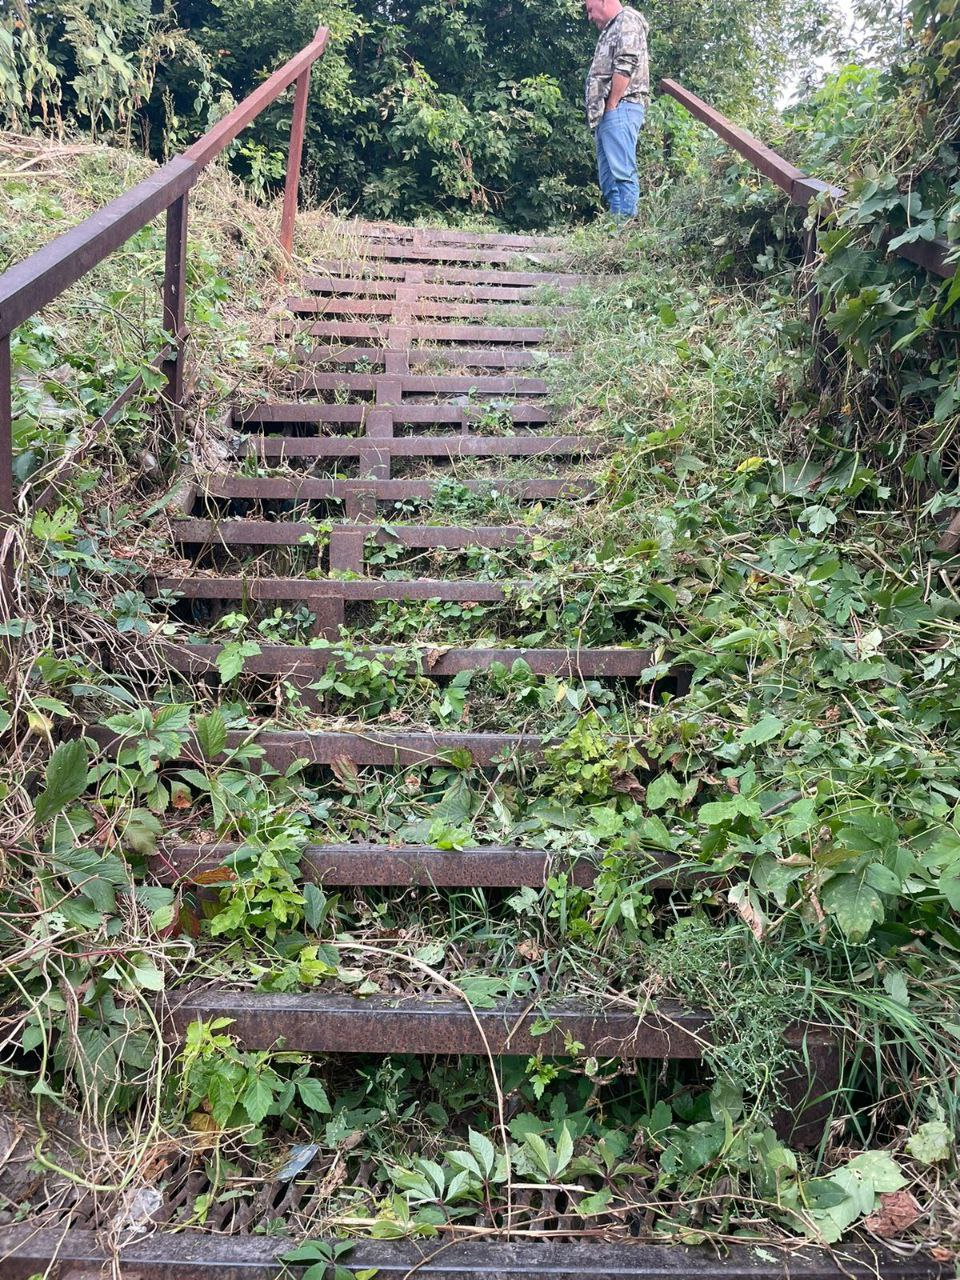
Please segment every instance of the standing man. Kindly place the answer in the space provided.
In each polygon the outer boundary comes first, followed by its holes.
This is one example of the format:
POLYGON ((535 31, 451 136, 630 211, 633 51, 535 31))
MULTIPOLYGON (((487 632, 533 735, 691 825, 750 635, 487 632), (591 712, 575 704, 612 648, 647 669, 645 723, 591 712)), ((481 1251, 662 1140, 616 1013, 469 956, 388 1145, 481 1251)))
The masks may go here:
POLYGON ((587 17, 599 29, 600 34, 586 82, 586 112, 588 125, 595 133, 599 183, 605 202, 617 222, 635 215, 639 197, 636 151, 638 135, 644 121, 649 90, 649 70, 647 44, 648 23, 638 11, 615 0, 585 0, 587 17))

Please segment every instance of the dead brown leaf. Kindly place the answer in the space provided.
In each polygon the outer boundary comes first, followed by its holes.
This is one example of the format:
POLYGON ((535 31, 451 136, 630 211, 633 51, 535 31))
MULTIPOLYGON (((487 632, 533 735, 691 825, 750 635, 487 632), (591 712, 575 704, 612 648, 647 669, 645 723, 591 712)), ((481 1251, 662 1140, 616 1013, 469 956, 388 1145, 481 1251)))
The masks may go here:
POLYGON ((916 1199, 908 1189, 880 1194, 880 1209, 865 1219, 865 1226, 877 1235, 884 1238, 892 1238, 901 1234, 916 1222, 921 1217, 921 1209, 916 1199))

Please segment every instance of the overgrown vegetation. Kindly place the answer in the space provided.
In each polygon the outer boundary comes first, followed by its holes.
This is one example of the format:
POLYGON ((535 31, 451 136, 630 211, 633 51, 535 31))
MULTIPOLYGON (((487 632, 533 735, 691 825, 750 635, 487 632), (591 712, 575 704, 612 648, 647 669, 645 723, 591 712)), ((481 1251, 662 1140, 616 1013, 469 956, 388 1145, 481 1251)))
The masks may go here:
MULTIPOLYGON (((796 286, 797 222, 740 168, 700 169, 648 191, 641 222, 618 237, 599 224, 571 240, 570 264, 613 277, 575 292, 543 368, 569 427, 615 445, 603 461, 574 469, 597 483, 597 495, 531 507, 510 496, 515 465, 459 462, 432 499, 388 510, 365 563, 375 577, 462 576, 502 584, 504 602, 377 602, 349 615, 336 642, 310 640, 311 611, 252 604, 209 615, 157 593, 152 578, 184 563, 171 549, 165 492, 185 463, 205 472, 224 456, 216 418, 230 397, 262 395, 290 358, 264 340, 262 305, 278 298, 262 251, 273 223, 221 176, 202 187, 190 255, 198 372, 191 432, 180 439, 140 401, 98 439, 26 529, 21 616, 3 624, 13 680, 5 700, 2 1071, 10 1105, 30 1128, 45 1186, 7 1190, 9 1216, 58 1210, 71 1187, 95 1192, 105 1221, 160 1179, 202 1170, 205 1189, 184 1206, 178 1223, 203 1228, 252 1203, 266 1174, 302 1179, 322 1201, 313 1217, 263 1225, 299 1236, 354 1237, 442 1236, 474 1228, 551 1232, 559 1214, 611 1237, 841 1241, 852 1227, 955 1251, 960 975, 958 595, 931 514, 955 503, 956 295, 870 245, 887 233, 956 236, 956 149, 941 143, 956 105, 953 12, 916 5, 923 55, 908 74, 843 73, 792 115, 786 140, 800 164, 847 182, 870 153, 877 168, 822 237, 828 326, 839 339, 825 388, 811 384, 809 331, 796 286), (194 1024, 174 1063, 158 1051, 160 1010, 185 984, 206 979, 261 991, 341 990, 363 997, 453 993, 479 1010, 511 996, 532 1004, 547 1034, 551 995, 578 996, 597 1008, 697 1005, 717 1023, 706 1069, 599 1062, 571 1041, 563 1058, 338 1060, 240 1047, 228 1023, 194 1024), (542 889, 332 891, 304 876, 308 844, 347 840, 427 843, 449 851, 509 842, 550 852, 542 889), (551 736, 542 764, 519 752, 481 770, 467 752, 407 770, 268 768, 257 738, 263 726, 341 728, 356 725, 510 731, 551 736), (793 1150, 775 1129, 793 1022, 839 1030, 845 1053, 830 1126, 817 1150, 793 1150), (649 654, 639 681, 538 677, 523 660, 440 681, 430 655, 460 646, 630 645, 649 654), (414 516, 418 522, 513 524, 527 532, 517 548, 405 555, 388 531, 414 516), (250 674, 248 660, 275 644, 312 644, 329 660, 309 688, 250 674), (199 639, 222 646, 208 679, 150 681, 161 644, 199 639), (219 867, 165 874, 172 846, 218 839, 238 845, 219 867), (931 135, 902 135, 906 109, 920 100, 931 135), (112 754, 81 730, 93 724, 123 740, 112 754), (585 857, 601 865, 589 888, 574 873, 585 857)), ((148 234, 49 317, 17 334, 17 445, 23 493, 38 492, 161 336, 149 316, 163 246, 148 234)), ((12 140, 6 144, 38 173, 0 181, 8 259, 35 244, 37 219, 73 220, 141 170, 121 153, 12 140)), ((311 533, 258 566, 322 577, 331 515, 303 506, 311 533)), ((349 250, 346 227, 306 218, 303 251, 349 250)), ((333 1265, 337 1246, 311 1241, 290 1259, 333 1265)), ((481 429, 504 430, 492 404, 481 429)), ((674 154, 695 155, 691 131, 674 154)))

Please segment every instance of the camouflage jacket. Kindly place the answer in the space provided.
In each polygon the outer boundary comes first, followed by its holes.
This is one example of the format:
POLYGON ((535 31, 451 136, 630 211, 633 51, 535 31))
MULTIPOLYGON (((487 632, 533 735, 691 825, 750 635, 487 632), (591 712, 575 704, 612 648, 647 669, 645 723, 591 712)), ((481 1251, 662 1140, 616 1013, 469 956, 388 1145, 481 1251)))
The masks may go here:
POLYGON ((587 123, 591 129, 595 129, 603 115, 614 72, 629 77, 629 84, 621 100, 644 103, 649 95, 649 70, 647 44, 648 23, 637 10, 625 5, 600 33, 591 65, 587 76, 585 100, 587 123))

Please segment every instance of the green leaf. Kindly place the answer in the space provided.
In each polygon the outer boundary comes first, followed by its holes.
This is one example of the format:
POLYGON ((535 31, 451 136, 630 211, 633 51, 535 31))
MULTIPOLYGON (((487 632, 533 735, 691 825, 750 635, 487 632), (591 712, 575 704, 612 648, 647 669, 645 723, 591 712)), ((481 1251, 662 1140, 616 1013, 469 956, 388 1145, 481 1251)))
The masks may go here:
POLYGON ((916 1133, 906 1141, 906 1151, 922 1164, 929 1165, 949 1160, 953 1149, 953 1135, 949 1126, 939 1119, 922 1124, 916 1133))
POLYGON ((484 1177, 489 1177, 494 1170, 496 1159, 495 1145, 484 1135, 471 1129, 468 1132, 468 1140, 470 1148, 476 1157, 479 1166, 484 1177))
POLYGON ((243 669, 245 658, 259 655, 261 651, 259 644, 254 641, 231 641, 223 645, 217 657, 216 661, 221 680, 226 683, 232 681, 243 669))
POLYGON ((653 810, 660 809, 672 801, 682 799, 682 788, 671 773, 663 773, 654 778, 648 786, 646 792, 646 807, 653 810))
POLYGON ((842 931, 851 942, 861 942, 866 938, 874 924, 883 921, 885 912, 883 902, 877 890, 867 883, 864 873, 837 874, 825 886, 821 894, 821 902, 825 911, 835 917, 842 931))
POLYGON ((60 743, 48 761, 45 772, 45 788, 34 802, 35 819, 38 825, 47 822, 67 805, 78 798, 86 788, 88 776, 88 752, 85 742, 79 738, 60 743))
POLYGON ((327 1115, 332 1114, 332 1109, 325 1089, 321 1082, 311 1077, 297 1080, 297 1090, 304 1105, 317 1113, 327 1115))
POLYGON ((759 745, 767 742, 777 737, 782 733, 784 726, 783 722, 777 717, 771 714, 766 714, 755 724, 744 730, 738 740, 745 745, 759 745))
POLYGON ((869 1183, 877 1194, 890 1193, 901 1189, 908 1183, 893 1157, 884 1151, 867 1151, 855 1157, 848 1162, 846 1169, 853 1172, 865 1183, 869 1183))
POLYGON ((212 761, 224 751, 227 743, 227 727, 223 716, 219 709, 215 709, 209 714, 197 717, 195 723, 195 730, 197 741, 203 756, 207 761, 212 761))
POLYGON ((242 1095, 242 1106, 252 1124, 258 1124, 265 1118, 273 1102, 273 1092, 260 1076, 255 1075, 250 1077, 242 1095))
POLYGON ((739 815, 755 819, 761 817, 761 810, 758 802, 740 795, 732 795, 729 800, 708 802, 701 807, 697 815, 700 822, 710 826, 719 825, 736 820, 739 815))

